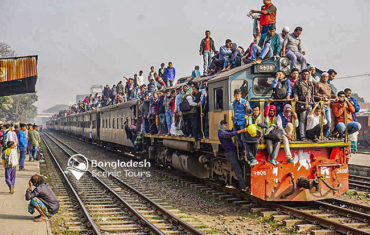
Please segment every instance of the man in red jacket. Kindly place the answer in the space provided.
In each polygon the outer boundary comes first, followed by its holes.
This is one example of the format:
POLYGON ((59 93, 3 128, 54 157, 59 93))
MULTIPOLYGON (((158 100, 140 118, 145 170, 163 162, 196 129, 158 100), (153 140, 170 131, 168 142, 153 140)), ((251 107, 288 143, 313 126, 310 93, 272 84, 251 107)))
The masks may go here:
POLYGON ((267 33, 270 26, 275 26, 276 28, 276 15, 277 9, 271 2, 271 0, 263 0, 264 4, 261 8, 261 10, 251 10, 252 13, 257 13, 261 14, 260 19, 261 31, 261 35, 267 33))
POLYGON ((334 115, 335 119, 336 127, 342 138, 346 129, 345 124, 345 118, 344 116, 345 112, 345 108, 347 108, 347 119, 348 133, 349 135, 361 129, 361 127, 360 123, 353 121, 353 114, 355 111, 355 109, 351 102, 347 99, 344 91, 340 91, 339 93, 338 91, 338 101, 332 104, 332 111, 334 115))

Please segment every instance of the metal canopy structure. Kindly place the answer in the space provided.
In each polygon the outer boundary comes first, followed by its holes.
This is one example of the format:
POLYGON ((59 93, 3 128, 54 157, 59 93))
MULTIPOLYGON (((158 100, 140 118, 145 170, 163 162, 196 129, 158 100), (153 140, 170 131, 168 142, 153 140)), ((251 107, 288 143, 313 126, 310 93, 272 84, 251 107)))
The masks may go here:
POLYGON ((28 55, 30 56, 25 56, 4 58, 0 58, 0 97, 5 96, 35 92, 35 87, 37 79, 37 65, 38 55, 28 55))

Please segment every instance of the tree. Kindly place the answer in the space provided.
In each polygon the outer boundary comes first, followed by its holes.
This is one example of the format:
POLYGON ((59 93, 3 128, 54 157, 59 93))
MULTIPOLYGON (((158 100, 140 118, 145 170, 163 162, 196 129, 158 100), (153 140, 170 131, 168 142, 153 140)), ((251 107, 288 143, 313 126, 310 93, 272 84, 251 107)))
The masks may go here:
POLYGON ((15 51, 11 49, 11 48, 8 44, 1 42, 0 43, 0 57, 11 57, 15 56, 15 51))

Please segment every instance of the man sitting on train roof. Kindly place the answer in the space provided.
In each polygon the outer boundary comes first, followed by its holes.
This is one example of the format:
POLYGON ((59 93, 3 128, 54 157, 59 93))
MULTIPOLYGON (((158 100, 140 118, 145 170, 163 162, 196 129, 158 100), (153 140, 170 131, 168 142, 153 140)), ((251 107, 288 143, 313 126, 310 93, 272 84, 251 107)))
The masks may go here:
POLYGON ((224 45, 220 47, 219 56, 219 60, 223 63, 223 67, 222 71, 226 71, 231 65, 229 64, 230 60, 230 57, 232 53, 232 41, 229 39, 227 39, 224 45))
POLYGON ((332 111, 334 115, 335 118, 336 128, 340 135, 340 138, 342 138, 344 134, 346 129, 345 123, 345 115, 347 116, 348 124, 347 122, 348 130, 348 135, 352 134, 361 129, 361 124, 358 122, 354 121, 353 117, 353 113, 355 113, 355 108, 348 98, 346 96, 344 91, 340 91, 339 93, 338 91, 338 101, 332 104, 332 111), (345 113, 345 109, 347 109, 346 115, 345 113))
POLYGON ((277 120, 276 120, 278 128, 283 131, 282 140, 283 141, 285 154, 289 163, 293 162, 289 144, 289 140, 293 139, 292 138, 294 128, 293 127, 293 119, 295 122, 296 127, 298 127, 299 123, 298 119, 297 114, 292 111, 292 107, 289 103, 284 106, 283 112, 278 114, 277 116, 277 120))
POLYGON ((251 59, 253 64, 254 63, 258 64, 262 62, 262 60, 270 58, 274 56, 274 58, 278 58, 280 53, 281 46, 280 45, 280 40, 279 35, 275 33, 276 29, 274 25, 273 25, 269 27, 268 33, 263 34, 260 40, 259 39, 258 47, 255 43, 252 47, 252 54, 251 59))
POLYGON ((308 68, 307 67, 307 63, 305 57, 304 58, 305 53, 302 49, 300 36, 302 32, 302 27, 296 27, 293 33, 289 34, 285 37, 284 42, 282 46, 282 56, 287 56, 291 61, 290 67, 291 69, 296 68, 296 65, 297 59, 301 65, 301 71, 308 68))
POLYGON ((270 26, 275 26, 276 24, 276 14, 277 10, 275 6, 271 3, 271 0, 263 0, 264 5, 261 8, 261 10, 251 10, 252 13, 259 13, 261 14, 260 19, 261 30, 261 34, 266 34, 270 26))
POLYGON ((242 191, 246 191, 247 189, 246 183, 243 176, 242 170, 239 164, 237 155, 236 148, 233 142, 232 137, 237 135, 240 134, 247 132, 247 129, 245 128, 241 130, 235 131, 236 130, 232 131, 227 130, 227 121, 223 120, 219 122, 219 124, 218 137, 221 145, 225 152, 226 158, 230 163, 232 168, 235 173, 237 177, 239 182, 239 186, 242 191))
MULTIPOLYGON (((235 89, 234 92, 234 97, 233 106, 234 114, 232 118, 234 122, 234 130, 237 131, 244 129, 246 124, 246 119, 248 118, 247 113, 249 113, 251 110, 249 102, 246 99, 242 98, 242 93, 240 89, 235 89)), ((237 140, 240 147, 243 152, 245 151, 244 140, 245 142, 245 135, 243 132, 237 135, 236 136, 237 140)))
POLYGON ((329 129, 329 125, 325 116, 325 112, 318 102, 316 102, 314 107, 308 115, 307 119, 306 134, 307 138, 312 140, 317 143, 320 136, 321 130, 321 125, 322 127, 323 125, 323 136, 327 133, 329 129), (323 117, 323 121, 322 126, 320 122, 320 112, 323 117))
MULTIPOLYGON (((282 100, 286 99, 290 100, 292 94, 292 90, 291 83, 288 79, 285 79, 285 75, 280 69, 276 74, 276 78, 272 81, 271 86, 273 89, 273 93, 272 95, 273 99, 282 100)), ((277 113, 278 113, 282 112, 284 105, 288 102, 274 102, 274 106, 275 105, 277 109, 277 113)))
POLYGON ((248 116, 247 122, 247 126, 248 132, 245 133, 245 145, 247 152, 247 158, 250 165, 252 167, 258 164, 256 157, 258 149, 258 145, 261 139, 262 133, 262 128, 267 128, 267 124, 266 122, 262 122, 262 119, 260 114, 260 110, 259 106, 254 106, 252 110, 252 114, 248 116))
POLYGON ((284 26, 281 33, 279 35, 280 40, 280 44, 282 47, 285 38, 287 34, 288 35, 290 31, 290 30, 288 26, 284 26))

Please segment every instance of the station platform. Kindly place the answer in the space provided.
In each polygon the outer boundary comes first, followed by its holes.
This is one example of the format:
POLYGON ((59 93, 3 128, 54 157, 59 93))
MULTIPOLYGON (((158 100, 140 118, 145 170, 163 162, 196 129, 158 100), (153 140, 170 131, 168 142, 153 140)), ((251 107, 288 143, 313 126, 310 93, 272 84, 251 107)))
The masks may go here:
POLYGON ((359 153, 353 154, 350 159, 349 164, 354 165, 356 165, 370 167, 370 153, 366 152, 361 152, 359 153))
POLYGON ((1 163, 0 166, 0 234, 5 235, 15 235, 19 234, 36 235, 42 235, 51 234, 50 224, 47 222, 39 222, 37 223, 33 221, 33 217, 38 215, 37 211, 32 215, 28 213, 28 203, 25 199, 25 192, 29 185, 28 183, 31 176, 37 173, 39 174, 39 161, 31 162, 28 161, 28 154, 25 161, 25 167, 26 171, 19 171, 17 166, 15 189, 15 193, 10 195, 8 187, 5 182, 4 175, 5 171, 1 163))

